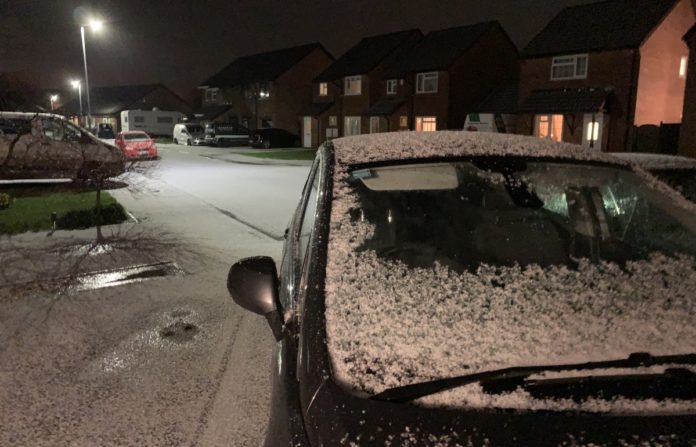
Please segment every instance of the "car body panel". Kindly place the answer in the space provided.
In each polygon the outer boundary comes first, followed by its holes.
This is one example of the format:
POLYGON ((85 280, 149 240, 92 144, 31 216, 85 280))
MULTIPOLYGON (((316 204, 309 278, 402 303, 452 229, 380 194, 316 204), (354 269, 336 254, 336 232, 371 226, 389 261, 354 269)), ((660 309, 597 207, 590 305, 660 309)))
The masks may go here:
POLYGON ((127 160, 152 159, 157 158, 158 154, 157 147, 154 139, 151 138, 143 132, 139 131, 131 131, 129 132, 120 132, 115 141, 117 146, 123 151, 124 155, 127 160), (128 140, 126 136, 136 136, 141 134, 148 139, 136 140, 128 140))
POLYGON ((24 123, 25 128, 17 134, 0 136, 0 179, 29 179, 58 178, 87 179, 95 176, 106 177, 117 176, 124 172, 123 155, 118 149, 100 141, 84 129, 80 128, 57 115, 44 114, 0 113, 0 119, 24 123))

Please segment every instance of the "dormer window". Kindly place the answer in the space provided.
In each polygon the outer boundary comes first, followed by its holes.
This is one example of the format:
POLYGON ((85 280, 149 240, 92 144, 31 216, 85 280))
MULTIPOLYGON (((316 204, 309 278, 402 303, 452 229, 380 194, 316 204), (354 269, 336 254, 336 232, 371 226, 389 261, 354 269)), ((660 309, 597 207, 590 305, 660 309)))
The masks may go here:
POLYGON ((588 54, 581 54, 583 55, 561 56, 552 58, 551 80, 559 80, 582 79, 587 78, 588 62, 588 54))
POLYGON ((386 83, 386 94, 389 95, 396 95, 397 91, 397 80, 388 80, 386 83))
POLYGON ((319 96, 327 96, 328 94, 328 83, 324 82, 323 82, 319 84, 319 96))
POLYGON ((359 95, 361 94, 361 84, 362 76, 350 76, 345 78, 344 91, 344 95, 348 96, 359 95))
POLYGON ((216 102, 218 97, 218 93, 219 89, 217 88, 210 88, 205 90, 205 101, 209 103, 216 102))

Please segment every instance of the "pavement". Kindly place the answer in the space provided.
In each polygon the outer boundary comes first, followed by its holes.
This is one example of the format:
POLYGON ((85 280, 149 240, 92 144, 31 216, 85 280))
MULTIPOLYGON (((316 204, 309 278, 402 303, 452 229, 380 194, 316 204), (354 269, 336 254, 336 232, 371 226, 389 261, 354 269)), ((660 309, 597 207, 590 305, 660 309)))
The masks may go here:
POLYGON ((0 446, 108 445, 259 445, 264 437, 269 414, 270 366, 274 342, 264 318, 243 311, 231 301, 225 288, 226 273, 232 263, 246 256, 267 255, 279 261, 283 233, 300 195, 309 166, 274 163, 245 163, 246 158, 236 149, 160 145, 161 161, 145 164, 123 178, 130 187, 110 192, 136 219, 102 231, 112 242, 107 249, 88 250, 95 237, 94 229, 75 232, 31 233, 0 240, 0 323, 0 446), (8 288, 9 282, 98 270, 152 262, 175 262, 181 271, 174 275, 140 279, 124 285, 78 291, 67 288, 8 288))

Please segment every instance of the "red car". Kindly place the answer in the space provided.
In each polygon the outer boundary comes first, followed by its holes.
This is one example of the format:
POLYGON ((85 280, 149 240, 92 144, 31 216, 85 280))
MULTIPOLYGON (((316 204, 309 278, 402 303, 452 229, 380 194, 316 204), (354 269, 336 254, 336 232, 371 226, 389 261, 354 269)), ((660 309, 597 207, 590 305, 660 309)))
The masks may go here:
POLYGON ((158 155, 155 140, 143 131, 126 131, 118 134, 115 140, 115 144, 122 150, 127 160, 148 159, 155 159, 158 155))

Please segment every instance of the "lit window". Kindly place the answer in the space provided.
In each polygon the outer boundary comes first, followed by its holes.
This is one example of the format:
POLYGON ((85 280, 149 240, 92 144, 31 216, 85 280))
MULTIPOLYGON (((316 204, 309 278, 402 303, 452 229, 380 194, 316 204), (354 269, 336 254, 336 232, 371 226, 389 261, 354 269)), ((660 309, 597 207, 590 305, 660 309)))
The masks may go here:
POLYGON ((327 96, 328 94, 328 84, 325 82, 323 82, 319 84, 319 95, 322 96, 327 96))
POLYGON ((688 57, 689 56, 682 56, 680 60, 679 75, 680 78, 682 79, 686 78, 687 73, 688 57))
POLYGON ((329 116, 329 126, 335 127, 336 125, 337 127, 337 116, 333 115, 329 116))
POLYGON ((345 78, 345 87, 344 91, 346 96, 359 95, 361 94, 361 76, 351 76, 345 78))
POLYGON ((562 141, 563 125, 563 115, 538 115, 536 118, 535 135, 541 138, 551 139, 557 141, 562 141))
POLYGON ((417 93, 436 93, 438 90, 438 72, 430 72, 426 73, 420 73, 417 75, 416 90, 417 93))
POLYGON ((399 124, 400 122, 400 127, 405 128, 409 127, 408 126, 408 116, 404 115, 403 114, 400 118, 399 124))
POLYGON ((395 95, 397 92, 397 80, 388 80, 386 84, 387 88, 386 93, 389 95, 395 95))
POLYGON ((580 55, 555 57, 552 60, 551 80, 582 79, 587 78, 588 64, 588 55, 580 55))
POLYGON ((437 130, 437 121, 436 117, 416 117, 416 131, 421 132, 432 132, 437 130))

